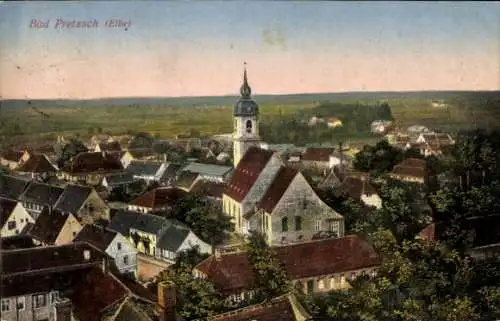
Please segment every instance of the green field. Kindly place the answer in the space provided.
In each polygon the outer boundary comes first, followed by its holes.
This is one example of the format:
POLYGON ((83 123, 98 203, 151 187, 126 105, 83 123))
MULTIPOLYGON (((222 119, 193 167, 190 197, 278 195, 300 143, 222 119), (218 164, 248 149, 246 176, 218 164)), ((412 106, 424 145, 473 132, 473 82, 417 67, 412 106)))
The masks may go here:
MULTIPOLYGON (((28 104, 24 101, 4 102, 0 111, 0 132, 4 139, 14 136, 31 138, 57 134, 86 136, 99 132, 117 134, 145 131, 162 138, 169 138, 179 134, 187 134, 193 129, 200 131, 204 135, 227 133, 232 132, 232 101, 236 101, 237 97, 208 97, 204 99, 198 98, 192 100, 176 98, 176 103, 135 99, 134 103, 126 102, 93 101, 93 103, 73 101, 66 103, 59 101, 35 101, 28 104), (41 112, 48 116, 42 118, 41 112)), ((374 104, 384 101, 389 104, 396 122, 404 128, 416 124, 453 132, 460 129, 469 129, 475 127, 496 127, 500 122, 500 92, 472 93, 443 93, 440 97, 439 92, 418 95, 401 93, 389 95, 376 94, 334 96, 316 95, 267 96, 256 100, 260 103, 261 121, 264 124, 273 120, 290 117, 294 115, 313 115, 316 107, 327 102, 374 104), (432 101, 438 99, 447 107, 432 107, 432 101)), ((366 137, 357 137, 355 133, 351 133, 354 139, 364 140, 366 137)), ((330 116, 336 116, 336 111, 332 108, 330 116)))

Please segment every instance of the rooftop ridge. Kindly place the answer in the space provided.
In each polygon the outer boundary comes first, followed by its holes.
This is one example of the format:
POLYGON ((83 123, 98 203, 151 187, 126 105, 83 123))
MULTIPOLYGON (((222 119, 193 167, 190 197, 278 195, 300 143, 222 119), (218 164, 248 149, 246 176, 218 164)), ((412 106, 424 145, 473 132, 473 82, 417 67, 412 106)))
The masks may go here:
POLYGON ((213 316, 207 318, 207 320, 213 320, 221 317, 233 315, 243 312, 254 311, 258 309, 268 307, 284 299, 288 299, 291 294, 290 292, 289 292, 285 294, 268 300, 264 300, 263 302, 237 309, 213 316))

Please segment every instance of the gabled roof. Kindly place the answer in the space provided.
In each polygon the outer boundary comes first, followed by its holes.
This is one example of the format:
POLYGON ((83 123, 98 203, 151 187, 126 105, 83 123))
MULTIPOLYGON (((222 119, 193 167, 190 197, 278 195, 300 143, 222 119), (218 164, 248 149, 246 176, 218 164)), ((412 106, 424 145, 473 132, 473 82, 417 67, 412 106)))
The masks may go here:
MULTIPOLYGON (((381 259, 372 247, 357 236, 351 235, 340 238, 328 239, 277 247, 272 247, 276 261, 280 263, 291 280, 336 274, 380 265, 381 259)), ((254 285, 254 273, 246 252, 222 254, 219 260, 212 256, 197 265, 196 269, 206 275, 221 290, 225 292, 232 292, 242 289, 251 289, 254 285)))
POLYGON ((164 228, 168 227, 173 222, 157 215, 146 214, 129 211, 122 210, 118 210, 113 216, 108 227, 111 230, 118 232, 123 235, 128 237, 130 233, 131 228, 148 233, 153 234, 157 234, 164 228))
POLYGON ((172 185, 178 188, 189 190, 192 188, 193 184, 198 178, 200 174, 187 171, 182 171, 179 175, 175 182, 174 181, 172 185))
POLYGON ((157 308, 154 304, 148 303, 135 298, 128 296, 118 307, 114 315, 110 320, 115 321, 158 321, 159 318, 157 308))
POLYGON ((24 179, 8 175, 4 175, 0 174, 0 197, 3 197, 13 199, 18 199, 22 194, 25 190, 28 185, 29 181, 24 179))
POLYGON ((93 188, 88 186, 68 184, 65 187, 57 202, 54 206, 55 208, 65 212, 69 212, 73 214, 77 214, 80 209, 93 191, 93 188))
POLYGON ((371 185, 367 178, 361 178, 350 176, 346 177, 339 187, 339 190, 343 193, 347 194, 350 197, 356 199, 361 199, 361 196, 366 195, 376 195, 377 193, 376 189, 371 185))
POLYGON ((184 167, 183 171, 187 171, 204 175, 211 176, 223 176, 230 172, 232 169, 232 167, 219 165, 210 164, 196 163, 190 163, 190 164, 185 167, 184 167))
POLYGON ((275 207, 279 202, 291 183, 298 173, 298 170, 288 167, 282 166, 279 170, 274 180, 268 188, 266 192, 261 200, 258 205, 258 207, 264 210, 268 213, 272 213, 275 207))
POLYGON ((187 195, 187 193, 181 189, 169 187, 161 187, 146 192, 135 199, 129 204, 133 205, 148 208, 154 209, 163 207, 168 206, 173 206, 178 201, 187 195))
POLYGON ((127 166, 126 170, 131 173, 135 176, 153 176, 157 175, 163 163, 159 162, 155 162, 135 161, 131 161, 129 165, 127 166))
POLYGON ((408 158, 399 164, 394 166, 393 171, 392 169, 392 174, 397 175, 409 177, 425 178, 427 172, 427 168, 426 161, 421 159, 413 158, 408 158))
POLYGON ((205 180, 199 179, 201 180, 197 180, 191 188, 190 193, 194 194, 198 194, 204 196, 212 197, 217 198, 222 198, 222 195, 226 187, 225 183, 211 181, 205 180))
POLYGON ((33 240, 30 236, 20 234, 22 235, 18 235, 6 237, 1 237, 0 240, 1 243, 0 248, 4 251, 9 250, 24 249, 36 247, 36 246, 33 241, 33 240))
POLYGON ((236 167, 229 183, 224 192, 227 195, 236 201, 241 203, 257 180, 259 176, 273 156, 273 152, 255 147, 251 147, 247 151, 236 167))
POLYGON ((325 162, 329 162, 329 156, 333 153, 335 149, 333 148, 307 148, 303 155, 302 156, 302 160, 307 161, 325 162))
POLYGON ((72 242, 86 242, 94 246, 100 250, 104 252, 106 251, 108 247, 117 235, 117 232, 113 231, 94 225, 87 224, 77 235, 72 242))
POLYGON ((108 184, 109 185, 114 186, 112 185, 117 185, 128 184, 134 182, 133 175, 132 173, 128 172, 123 172, 125 173, 110 174, 105 176, 105 178, 108 184))
POLYGON ((63 170, 70 173, 86 173, 97 172, 116 171, 124 169, 121 163, 115 156, 106 153, 100 152, 82 152, 75 156, 63 170))
POLYGON ((209 321, 257 321, 295 321, 299 320, 295 317, 294 305, 288 295, 284 295, 270 300, 262 304, 254 305, 208 318, 209 321))
POLYGON ((28 234, 38 241, 48 244, 53 244, 56 240, 60 233, 63 227, 71 214, 62 212, 58 210, 49 211, 49 207, 45 207, 35 222, 28 234))
POLYGON ((80 320, 93 321, 101 321, 103 311, 118 301, 124 299, 129 293, 128 289, 115 277, 110 273, 103 273, 101 269, 94 268, 82 278, 80 280, 75 286, 70 296, 76 317, 80 320))
POLYGON ((32 173, 52 173, 57 171, 57 168, 49 161, 45 155, 41 154, 31 154, 28 160, 19 166, 16 170, 17 172, 32 173))
POLYGON ((0 197, 0 228, 2 228, 9 218, 17 204, 17 201, 12 200, 0 197))
POLYGON ((64 190, 63 188, 42 183, 36 182, 30 182, 27 187, 23 193, 20 197, 20 200, 39 204, 44 205, 54 206, 57 201, 64 190))
POLYGON ((38 247, 26 249, 4 251, 0 251, 2 268, 2 277, 15 274, 28 274, 54 271, 56 269, 65 269, 78 268, 79 265, 95 262, 101 263, 105 255, 100 251, 86 243, 77 242, 59 246, 38 247), (88 260, 84 254, 87 250, 89 254, 88 260))
POLYGON ((185 226, 180 226, 173 223, 165 232, 163 235, 158 241, 156 245, 158 248, 170 251, 176 253, 191 231, 185 226))
POLYGON ((100 143, 98 144, 101 151, 115 151, 113 152, 121 151, 121 147, 119 142, 115 141, 111 142, 103 143, 100 143))
POLYGON ((162 178, 161 176, 160 181, 168 181, 176 178, 178 174, 182 167, 183 166, 179 164, 169 163, 167 166, 167 167, 163 173, 162 178))
POLYGON ((1 153, 1 157, 6 160, 13 162, 19 162, 24 153, 23 151, 6 150, 1 153))

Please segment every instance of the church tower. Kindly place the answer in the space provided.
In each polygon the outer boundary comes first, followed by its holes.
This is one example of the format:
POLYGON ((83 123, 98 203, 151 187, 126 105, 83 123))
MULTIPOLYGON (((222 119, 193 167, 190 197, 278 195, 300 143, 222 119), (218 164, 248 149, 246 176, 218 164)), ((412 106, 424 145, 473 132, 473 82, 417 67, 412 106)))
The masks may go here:
POLYGON ((261 140, 259 136, 259 106, 251 96, 251 89, 248 83, 247 77, 246 64, 245 64, 243 79, 243 83, 240 89, 241 96, 236 104, 235 104, 233 112, 234 127, 233 136, 233 159, 234 167, 236 167, 241 159, 249 148, 253 146, 260 147, 261 140))

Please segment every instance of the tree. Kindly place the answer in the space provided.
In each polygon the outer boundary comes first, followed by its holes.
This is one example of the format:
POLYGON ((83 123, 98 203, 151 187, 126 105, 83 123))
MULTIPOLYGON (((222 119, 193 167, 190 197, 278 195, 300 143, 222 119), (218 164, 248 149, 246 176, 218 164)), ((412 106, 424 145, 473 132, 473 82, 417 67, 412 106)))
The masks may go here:
POLYGON ((386 140, 382 140, 375 145, 376 146, 365 145, 361 151, 356 154, 354 161, 354 168, 363 172, 373 172, 377 174, 384 173, 392 170, 393 167, 404 159, 404 155, 402 151, 390 145, 386 140))
POLYGON ((249 242, 247 245, 247 251, 249 259, 254 271, 255 281, 256 279, 255 286, 258 290, 257 298, 264 299, 270 299, 289 292, 290 290, 290 284, 285 272, 276 260, 274 259, 272 251, 262 235, 254 232, 250 235, 249 242))
POLYGON ((154 139, 151 135, 151 134, 144 132, 140 132, 133 137, 130 143, 129 148, 133 149, 138 148, 151 148, 153 147, 154 139))
POLYGON ((64 167, 69 160, 80 153, 88 151, 87 147, 80 141, 75 139, 70 139, 70 140, 62 149, 60 157, 57 162, 59 167, 60 168, 64 167))

